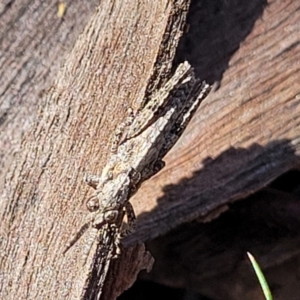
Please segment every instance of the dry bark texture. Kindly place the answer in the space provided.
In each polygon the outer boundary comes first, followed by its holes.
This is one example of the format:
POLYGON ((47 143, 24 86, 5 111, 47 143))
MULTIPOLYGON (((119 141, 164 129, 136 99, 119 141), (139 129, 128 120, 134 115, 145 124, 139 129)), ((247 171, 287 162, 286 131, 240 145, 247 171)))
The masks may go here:
MULTIPOLYGON (((168 74, 184 20, 187 3, 167 1, 102 1, 97 11, 91 17, 92 2, 71 1, 63 18, 56 17, 57 2, 23 1, 4 1, 0 6, 1 40, 1 85, 0 120, 1 132, 0 147, 2 180, 10 167, 1 201, 1 280, 0 299, 78 299, 86 280, 82 257, 87 239, 86 235, 64 258, 61 252, 69 238, 81 225, 87 213, 84 205, 91 191, 82 183, 84 172, 99 174, 107 159, 113 129, 124 119, 128 107, 139 108, 145 94, 149 94, 168 74), (32 128, 28 133, 29 124, 36 118, 38 102, 42 107, 32 128), (58 65, 67 58, 67 62, 57 75, 58 65), (55 80, 54 86, 46 93, 42 92, 55 80), (24 134, 21 150, 14 154, 24 134), (152 84, 146 91, 149 80, 157 78, 152 84), (89 20, 82 35, 77 35, 89 20), (71 46, 77 36, 77 41, 72 51, 71 46)), ((190 10, 189 31, 181 42, 176 60, 188 59, 200 77, 215 85, 215 91, 205 101, 177 146, 166 158, 166 166, 155 178, 145 183, 132 201, 138 217, 137 231, 125 241, 128 246, 157 237, 186 222, 196 219, 202 221, 214 219, 235 200, 242 199, 268 185, 271 181, 299 164, 300 142, 299 24, 300 20, 299 2, 295 1, 207 1, 194 1, 190 10)), ((205 253, 189 264, 188 269, 193 265, 195 273, 179 274, 171 278, 163 272, 150 279, 178 287, 191 288, 188 282, 213 299, 235 299, 225 288, 208 290, 211 276, 223 277, 217 271, 229 274, 238 264, 235 253, 212 261, 199 270, 195 266, 202 266, 208 252, 216 246, 209 238, 210 233, 224 227, 222 222, 219 227, 208 228, 206 239, 196 236, 200 229, 194 223, 180 233, 192 232, 190 238, 160 241, 161 248, 151 246, 159 261, 170 253, 164 251, 181 240, 184 246, 176 252, 183 253, 190 248, 189 257, 195 257, 195 253, 205 253), (230 262, 223 272, 220 264, 224 259, 230 262)), ((106 299, 112 299, 134 280, 137 271, 151 263, 149 256, 141 248, 129 258, 137 258, 126 272, 131 273, 127 283, 114 283, 119 289, 110 291, 111 284, 104 293, 106 299)), ((297 237, 279 238, 282 243, 281 253, 289 253, 278 261, 297 258, 299 243, 297 237)), ((292 208, 297 207, 298 193, 284 197, 292 208)), ((236 299, 259 299, 256 291, 248 296, 235 293, 236 299)), ((272 239, 271 248, 262 246, 262 252, 268 253, 279 245, 272 239)), ((172 263, 162 260, 162 270, 166 270, 172 263)), ((262 196, 280 203, 280 197, 262 196)), ((273 260, 266 256, 266 266, 271 267, 273 260)), ((277 299, 287 299, 279 293, 277 299)), ((287 219, 291 218, 289 209, 287 219)))
MULTIPOLYGON (((140 223, 135 234, 129 238, 128 242, 153 238, 186 221, 205 216, 213 210, 234 200, 243 198, 265 186, 277 177, 299 163, 300 82, 298 80, 299 36, 297 4, 275 1, 266 6, 265 1, 253 1, 249 4, 232 4, 209 3, 205 7, 204 2, 197 4, 201 7, 191 20, 190 31, 195 30, 192 37, 196 36, 202 41, 199 45, 186 35, 186 47, 190 54, 184 56, 194 63, 196 70, 201 77, 213 82, 220 80, 220 88, 204 102, 181 140, 166 158, 166 167, 154 178, 145 184, 132 201, 140 217, 140 223)), ((196 2, 191 11, 197 7, 196 2)))
POLYGON ((3 232, 2 253, 3 278, 1 292, 3 298, 48 299, 95 299, 113 299, 125 288, 133 282, 139 270, 151 266, 152 262, 151 258, 141 246, 130 249, 123 255, 123 261, 127 262, 126 269, 120 262, 118 268, 114 273, 114 280, 108 280, 103 292, 99 288, 93 266, 93 252, 86 262, 83 257, 89 248, 88 237, 81 240, 78 248, 69 255, 63 257, 62 248, 84 221, 85 212, 82 208, 89 191, 82 181, 84 173, 100 174, 106 160, 113 130, 124 118, 129 107, 138 108, 146 97, 168 78, 177 44, 182 33, 189 1, 162 1, 158 4, 145 1, 102 1, 82 33, 57 76, 53 86, 46 92, 36 121, 22 142, 20 153, 12 165, 6 179, 6 189, 3 195, 2 210, 3 220, 1 227, 3 232), (147 81, 154 75, 150 87, 147 81), (119 288, 112 289, 111 284, 119 288))
POLYGON ((33 1, 27 0, 17 1, 5 0, 0 2, 0 58, 1 62, 0 75, 0 93, 1 97, 0 108, 0 177, 4 175, 11 162, 13 155, 19 148, 20 141, 24 134, 29 128, 37 114, 37 109, 41 96, 54 80, 61 63, 66 59, 78 35, 84 28, 99 1, 66 1, 66 11, 62 18, 57 16, 58 8, 57 1, 33 1))
POLYGON ((127 241, 148 240, 187 220, 198 216, 197 222, 181 226, 163 236, 147 244, 156 261, 153 272, 142 277, 177 288, 183 288, 204 295, 210 299, 264 299, 259 287, 245 256, 247 250, 255 254, 265 271, 275 299, 298 299, 300 291, 297 283, 299 276, 299 241, 300 175, 299 171, 290 172, 280 180, 285 182, 258 193, 237 204, 226 214, 211 224, 196 223, 214 218, 227 209, 230 202, 244 198, 260 189, 285 172, 299 167, 299 102, 299 26, 299 5, 294 2, 273 1, 268 4, 264 1, 241 2, 201 1, 192 5, 188 19, 191 31, 184 37, 180 47, 181 55, 193 62, 199 75, 213 82, 219 82, 218 90, 204 102, 188 131, 166 159, 167 165, 163 171, 145 185, 133 201, 136 209, 141 208, 140 224, 136 233, 127 241))

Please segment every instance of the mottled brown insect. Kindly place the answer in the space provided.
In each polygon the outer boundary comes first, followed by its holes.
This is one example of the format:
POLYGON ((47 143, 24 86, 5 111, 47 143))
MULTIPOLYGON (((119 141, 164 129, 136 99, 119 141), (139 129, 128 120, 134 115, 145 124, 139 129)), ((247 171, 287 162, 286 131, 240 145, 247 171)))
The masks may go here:
POLYGON ((123 123, 118 126, 112 145, 112 154, 100 177, 92 176, 86 176, 86 182, 95 189, 94 196, 88 200, 87 206, 92 215, 89 221, 81 227, 78 233, 67 246, 64 253, 71 247, 90 226, 98 231, 104 236, 113 235, 114 249, 111 256, 118 255, 120 251, 118 247, 120 237, 123 233, 120 228, 124 215, 126 213, 129 227, 127 231, 134 229, 135 217, 133 208, 129 201, 130 197, 136 192, 142 182, 154 175, 164 166, 163 157, 174 145, 179 138, 202 101, 210 91, 209 85, 195 78, 193 70, 187 61, 180 64, 172 77, 155 93, 150 98, 146 105, 135 114, 131 112, 129 118, 123 123))

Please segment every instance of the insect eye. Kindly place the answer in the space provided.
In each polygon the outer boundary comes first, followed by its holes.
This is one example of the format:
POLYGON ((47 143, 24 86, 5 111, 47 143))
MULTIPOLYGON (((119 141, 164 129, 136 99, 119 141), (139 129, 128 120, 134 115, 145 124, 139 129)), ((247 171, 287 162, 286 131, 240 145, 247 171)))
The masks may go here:
POLYGON ((99 202, 97 198, 95 197, 93 197, 89 199, 86 204, 87 208, 90 212, 94 212, 99 209, 99 202))
POLYGON ((115 209, 114 211, 109 211, 104 214, 104 219, 108 222, 113 222, 117 219, 118 213, 115 209))

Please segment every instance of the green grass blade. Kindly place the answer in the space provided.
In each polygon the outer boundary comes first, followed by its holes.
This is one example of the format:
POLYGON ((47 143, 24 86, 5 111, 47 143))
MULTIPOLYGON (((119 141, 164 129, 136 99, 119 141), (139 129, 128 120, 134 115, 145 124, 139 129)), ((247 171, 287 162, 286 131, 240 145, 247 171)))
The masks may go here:
POLYGON ((252 255, 251 253, 247 252, 248 257, 250 261, 258 279, 265 297, 266 299, 267 300, 273 300, 273 298, 270 290, 266 280, 258 264, 255 259, 252 255))

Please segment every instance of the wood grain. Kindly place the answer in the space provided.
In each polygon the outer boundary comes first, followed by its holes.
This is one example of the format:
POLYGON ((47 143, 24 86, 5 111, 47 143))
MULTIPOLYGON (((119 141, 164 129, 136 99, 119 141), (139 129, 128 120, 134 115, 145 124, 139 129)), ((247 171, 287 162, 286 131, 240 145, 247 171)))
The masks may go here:
POLYGON ((98 1, 66 1, 66 12, 62 18, 57 17, 58 4, 56 0, 46 1, 35 0, 9 1, 0 2, 0 95, 1 99, 0 104, 0 182, 2 183, 3 178, 14 158, 14 154, 18 151, 21 140, 36 118, 41 97, 54 81, 61 64, 66 58, 78 35, 84 28, 96 6, 98 1))
POLYGON ((166 157, 166 167, 155 177, 143 185, 132 201, 139 218, 137 231, 127 239, 128 245, 141 240, 145 241, 154 238, 183 223, 200 217, 205 218, 210 212, 219 209, 223 212, 228 203, 241 199, 265 186, 277 177, 299 164, 300 102, 299 63, 299 30, 298 23, 300 16, 295 2, 286 2, 274 1, 265 8, 263 1, 256 1, 248 6, 245 2, 243 9, 237 4, 230 2, 218 11, 213 9, 216 3, 207 4, 206 11, 191 9, 193 16, 189 18, 196 23, 201 21, 201 26, 190 25, 191 37, 185 37, 191 61, 195 63, 201 75, 207 73, 210 78, 216 80, 223 77, 219 87, 206 98, 187 130, 175 147, 166 157), (227 51, 238 48, 235 53, 220 51, 220 46, 227 43, 227 51), (228 68, 224 74, 219 72, 227 59, 228 68), (210 42, 197 45, 197 37, 210 42), (237 42, 237 37, 244 38, 245 32, 250 33, 245 40, 237 42), (247 16, 242 27, 240 22, 247 16), (220 62, 214 61, 219 56, 220 62), (212 60, 217 64, 212 67, 212 60), (255 23, 252 18, 258 18, 255 23))
MULTIPOLYGON (((0 135, 1 179, 6 175, 5 189, 1 197, 1 281, 0 296, 5 299, 54 299, 78 299, 86 278, 81 258, 87 237, 64 259, 60 253, 70 236, 75 233, 86 215, 85 202, 91 191, 81 182, 85 172, 100 174, 102 167, 107 159, 112 132, 124 117, 129 106, 137 109, 143 101, 143 94, 147 95, 165 80, 158 72, 158 66, 166 65, 165 75, 171 67, 176 46, 184 24, 187 2, 178 0, 176 10, 172 1, 102 1, 94 15, 90 18, 93 8, 85 3, 73 1, 69 3, 63 19, 57 19, 56 2, 45 3, 22 1, 0 4, 1 40, 1 69, 0 135), (78 33, 88 21, 87 27, 80 37, 78 33), (60 63, 66 59, 66 63, 57 75, 60 63), (51 82, 55 82, 51 90, 45 93, 51 82), (155 79, 152 86, 146 86, 150 79, 155 79), (22 137, 22 148, 16 153, 22 137), (78 36, 77 43, 70 52, 73 43, 78 36), (28 129, 34 120, 34 125, 28 134, 28 129), (37 115, 37 102, 41 106, 37 115)), ((203 221, 216 217, 233 202, 259 190, 283 173, 299 165, 299 118, 300 114, 299 53, 299 4, 295 1, 206 1, 194 1, 189 13, 187 31, 176 53, 176 63, 187 59, 195 69, 199 77, 215 85, 215 90, 203 103, 192 123, 173 151, 166 158, 166 167, 155 178, 145 183, 132 201, 139 219, 136 233, 127 239, 127 244, 133 244, 159 236, 180 225, 195 219, 203 221)), ((140 267, 146 267, 149 257, 145 254, 132 270, 135 277, 140 267)), ((114 297, 129 285, 118 282, 114 297)))
MULTIPOLYGON (((181 35, 189 1, 162 1, 158 4, 146 1, 102 1, 77 40, 65 63, 60 70, 53 85, 43 97, 38 116, 30 131, 23 140, 19 154, 11 167, 6 179, 6 187, 1 209, 3 217, 1 225, 2 238, 1 253, 1 264, 6 275, 2 279, 1 297, 7 299, 54 299, 89 299, 100 292, 93 288, 87 292, 91 259, 83 266, 84 249, 90 247, 87 236, 79 243, 77 248, 66 256, 61 255, 66 243, 82 224, 87 213, 84 206, 90 191, 83 182, 84 173, 100 174, 107 159, 113 132, 118 124, 123 120, 129 107, 136 109, 141 105, 145 94, 149 93, 168 78, 178 41, 181 35), (150 78, 160 66, 161 71, 155 78, 146 93, 146 89, 150 78)), ((105 287, 105 299, 113 299, 134 280, 139 269, 151 266, 151 259, 141 245, 135 250, 128 250, 132 255, 128 278, 124 277, 124 270, 118 270, 122 276, 116 276, 118 289, 111 289, 109 281, 105 287)))

